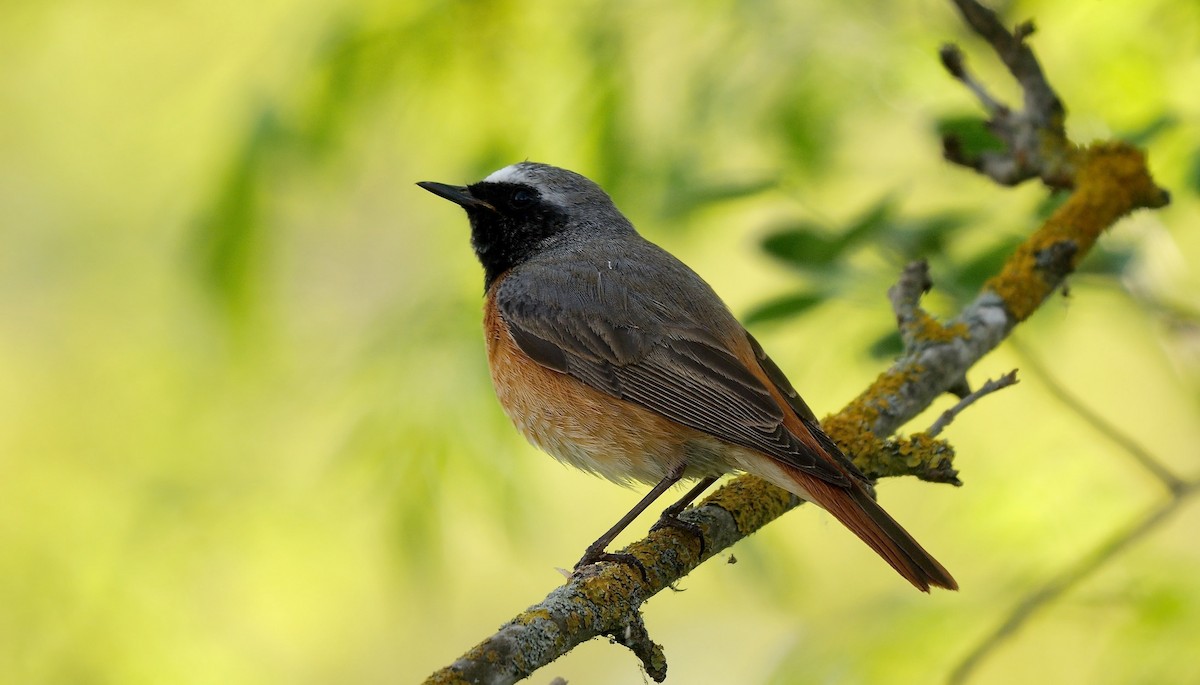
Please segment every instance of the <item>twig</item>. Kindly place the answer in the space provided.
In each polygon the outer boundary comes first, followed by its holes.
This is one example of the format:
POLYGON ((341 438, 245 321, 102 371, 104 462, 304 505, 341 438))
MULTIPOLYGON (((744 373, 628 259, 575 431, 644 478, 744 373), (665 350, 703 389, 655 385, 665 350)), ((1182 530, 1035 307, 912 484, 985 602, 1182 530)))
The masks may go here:
POLYGON ((940 54, 943 65, 952 76, 967 86, 981 103, 989 116, 987 127, 1005 143, 1005 150, 968 153, 956 135, 947 135, 943 141, 944 155, 947 160, 976 170, 1005 185, 1015 185, 1030 178, 1039 177, 1049 186, 1057 188, 1072 188, 1076 176, 1077 151, 1065 136, 1065 109, 1057 95, 1047 82, 1039 64, 1025 40, 1035 29, 1031 22, 1021 23, 1010 34, 992 11, 971 0, 953 0, 965 20, 977 34, 988 41, 1021 87, 1024 97, 1023 109, 1015 110, 998 101, 968 70, 962 53, 956 45, 944 45, 940 54))
MULTIPOLYGON (((967 332, 961 323, 948 326, 938 321, 920 306, 920 298, 933 287, 927 260, 917 260, 907 264, 898 281, 888 289, 888 296, 894 312, 904 348, 908 353, 915 353, 931 345, 961 337, 967 332)), ((948 391, 961 398, 971 393, 965 374, 947 387, 948 391)))
POLYGON ((927 261, 922 259, 908 263, 895 284, 888 289, 887 293, 898 322, 902 328, 905 321, 915 318, 919 309, 920 298, 932 288, 932 281, 929 275, 927 261))
POLYGON ((1189 481, 1183 481, 1171 498, 1150 512, 1139 521, 1126 530, 1112 537, 1074 565, 1032 592, 1015 605, 1004 620, 977 645, 952 671, 947 681, 949 685, 960 685, 966 682, 983 660, 1043 608, 1073 588, 1110 560, 1150 533, 1186 502, 1200 487, 1200 478, 1189 481))
POLYGON ((953 0, 964 19, 978 35, 988 41, 1022 88, 1027 112, 1036 127, 1053 131, 1061 131, 1065 109, 1057 95, 1046 79, 1036 57, 1024 40, 1036 30, 1031 21, 1020 23, 1011 34, 1007 31, 995 13, 974 0, 953 0))
POLYGON ((960 400, 955 406, 943 412, 925 433, 929 437, 935 437, 951 423, 959 414, 976 401, 989 394, 1018 383, 1016 369, 996 379, 990 379, 981 387, 960 400))
POLYGON ((1094 429, 1119 446, 1145 469, 1150 472, 1172 493, 1176 493, 1185 486, 1185 482, 1177 476, 1161 462, 1133 439, 1122 432, 1111 423, 1088 408, 1081 400, 1066 389, 1032 351, 1031 351, 1014 338, 1009 342, 1032 372, 1039 376, 1052 395, 1074 412, 1094 429))
POLYGON ((628 648, 639 658, 647 674, 656 682, 661 682, 665 680, 667 672, 667 662, 661 646, 651 640, 640 613, 635 612, 632 616, 630 622, 619 630, 610 633, 610 637, 616 642, 628 648))
POLYGON ((996 116, 1008 116, 1009 108, 993 98, 984 85, 974 77, 966 67, 965 58, 959 47, 950 43, 942 47, 939 54, 943 65, 952 76, 964 84, 975 95, 989 115, 996 116))

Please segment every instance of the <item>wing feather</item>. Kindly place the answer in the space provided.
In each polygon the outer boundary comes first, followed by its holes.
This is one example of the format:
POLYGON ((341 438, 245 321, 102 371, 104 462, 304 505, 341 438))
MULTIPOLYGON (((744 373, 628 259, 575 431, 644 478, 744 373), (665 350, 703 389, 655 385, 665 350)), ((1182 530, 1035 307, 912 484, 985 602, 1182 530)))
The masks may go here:
MULTIPOLYGON (((656 310, 670 312, 670 321, 663 316, 632 324, 628 310, 633 294, 620 288, 620 280, 609 277, 603 290, 576 287, 565 297, 560 291, 554 307, 536 306, 525 289, 499 290, 496 304, 516 344, 533 359, 547 368, 569 375, 606 394, 635 403, 672 420, 725 441, 762 452, 786 464, 837 486, 849 486, 848 475, 784 427, 785 412, 765 384, 705 327, 687 315, 688 307, 665 308, 656 300, 656 310), (619 296, 624 307, 607 307, 600 297, 619 296)), ((801 413, 794 402, 807 409, 789 385, 787 400, 803 420, 812 417, 811 411, 801 413)), ((554 285, 560 290, 571 287, 571 279, 556 279, 554 285)), ((726 311, 725 313, 742 334, 747 335, 726 311)))

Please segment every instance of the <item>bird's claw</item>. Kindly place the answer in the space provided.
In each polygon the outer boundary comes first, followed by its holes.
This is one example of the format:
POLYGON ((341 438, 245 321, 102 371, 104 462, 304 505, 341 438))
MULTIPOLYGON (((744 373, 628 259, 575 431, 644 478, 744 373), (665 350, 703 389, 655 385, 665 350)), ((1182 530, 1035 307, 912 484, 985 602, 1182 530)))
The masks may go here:
POLYGON ((651 526, 651 532, 664 528, 672 528, 694 536, 700 544, 699 555, 703 556, 706 550, 706 546, 703 529, 699 526, 695 524, 684 520, 668 512, 664 512, 655 524, 651 526))
POLYGON ((612 553, 599 549, 589 548, 573 569, 577 573, 586 566, 602 562, 618 563, 635 567, 641 576, 644 582, 649 583, 648 573, 644 565, 636 556, 626 553, 612 553))

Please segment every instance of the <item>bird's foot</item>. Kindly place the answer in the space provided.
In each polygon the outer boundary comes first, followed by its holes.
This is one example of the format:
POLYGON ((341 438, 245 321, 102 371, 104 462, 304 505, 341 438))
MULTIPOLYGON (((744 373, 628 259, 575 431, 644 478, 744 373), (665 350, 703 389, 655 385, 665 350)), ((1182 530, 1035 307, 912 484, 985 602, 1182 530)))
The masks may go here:
POLYGON ((644 565, 636 556, 626 553, 612 553, 605 551, 603 547, 592 546, 589 547, 583 556, 575 566, 574 570, 577 574, 583 567, 602 562, 619 563, 635 567, 645 583, 649 583, 648 573, 644 565))
POLYGON ((706 550, 706 545, 703 531, 700 526, 682 519, 669 509, 663 513, 655 524, 650 528, 651 532, 664 528, 672 528, 694 536, 700 543, 699 555, 703 556, 706 550))

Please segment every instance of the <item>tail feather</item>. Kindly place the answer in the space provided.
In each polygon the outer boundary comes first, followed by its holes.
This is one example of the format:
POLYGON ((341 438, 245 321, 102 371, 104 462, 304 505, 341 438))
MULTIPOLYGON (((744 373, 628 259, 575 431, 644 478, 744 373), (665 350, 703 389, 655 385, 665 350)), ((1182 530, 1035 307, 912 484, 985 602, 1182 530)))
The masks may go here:
POLYGON ((921 591, 928 592, 931 586, 954 590, 958 589, 957 583, 947 570, 931 555, 877 503, 860 483, 854 481, 850 488, 840 488, 800 474, 795 474, 802 482, 802 486, 812 495, 814 500, 866 543, 901 575, 921 591))

